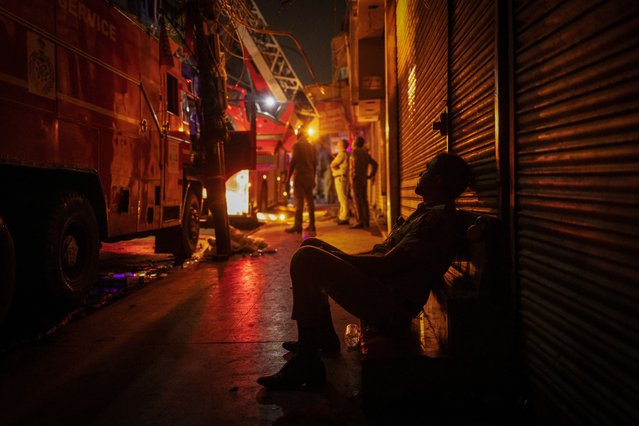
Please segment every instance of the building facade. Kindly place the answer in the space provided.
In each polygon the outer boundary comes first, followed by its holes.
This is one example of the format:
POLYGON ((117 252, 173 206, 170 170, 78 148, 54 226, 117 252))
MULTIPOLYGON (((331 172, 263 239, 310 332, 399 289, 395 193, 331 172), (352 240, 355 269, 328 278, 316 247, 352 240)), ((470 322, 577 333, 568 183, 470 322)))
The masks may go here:
POLYGON ((512 306, 519 389, 524 397, 533 399, 540 412, 548 409, 576 424, 636 424, 639 420, 638 396, 639 298, 639 225, 639 42, 639 3, 631 0, 592 1, 410 0, 353 0, 349 3, 348 68, 352 125, 366 136, 383 176, 371 189, 373 203, 391 224, 394 216, 411 214, 420 200, 413 192, 420 171, 435 154, 446 151, 457 153, 470 163, 474 181, 458 202, 458 208, 500 219, 509 243, 508 261, 512 271, 512 306))

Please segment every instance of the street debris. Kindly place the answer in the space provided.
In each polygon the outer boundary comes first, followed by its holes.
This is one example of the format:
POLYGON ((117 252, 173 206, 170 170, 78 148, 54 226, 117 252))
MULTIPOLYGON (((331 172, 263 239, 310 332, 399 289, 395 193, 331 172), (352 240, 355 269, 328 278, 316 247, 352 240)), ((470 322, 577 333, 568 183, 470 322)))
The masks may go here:
MULTIPOLYGON (((268 244, 262 238, 250 236, 243 233, 237 228, 230 226, 229 230, 231 242, 231 246, 232 254, 238 254, 247 255, 251 257, 258 257, 264 254, 273 254, 277 252, 277 250, 273 248, 267 248, 268 244)), ((207 238, 208 246, 204 251, 202 258, 213 257, 216 255, 216 241, 214 237, 207 238)))
POLYGON ((94 310, 100 308, 113 300, 124 296, 139 287, 150 282, 162 279, 168 276, 168 271, 175 267, 173 265, 162 262, 157 264, 149 264, 145 265, 144 269, 133 272, 110 272, 97 275, 98 279, 85 304, 85 309, 94 310))

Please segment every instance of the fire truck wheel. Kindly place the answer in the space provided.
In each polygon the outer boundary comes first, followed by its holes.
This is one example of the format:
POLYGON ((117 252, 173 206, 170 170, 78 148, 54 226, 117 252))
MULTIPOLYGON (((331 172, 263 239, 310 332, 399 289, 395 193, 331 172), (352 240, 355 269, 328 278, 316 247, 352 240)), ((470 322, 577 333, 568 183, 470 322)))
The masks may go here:
POLYGON ((174 254, 177 259, 182 260, 190 258, 196 250, 199 238, 200 222, 200 203, 199 199, 195 193, 189 191, 187 197, 183 214, 179 248, 174 254))
POLYGON ((13 243, 9 230, 0 216, 0 323, 1 325, 8 313, 13 297, 15 286, 15 255, 13 243))
POLYGON ((76 193, 70 193, 59 197, 52 210, 47 229, 45 259, 46 283, 50 292, 73 306, 77 306, 81 304, 94 284, 97 272, 99 256, 99 236, 97 222, 91 205, 85 197, 76 193))

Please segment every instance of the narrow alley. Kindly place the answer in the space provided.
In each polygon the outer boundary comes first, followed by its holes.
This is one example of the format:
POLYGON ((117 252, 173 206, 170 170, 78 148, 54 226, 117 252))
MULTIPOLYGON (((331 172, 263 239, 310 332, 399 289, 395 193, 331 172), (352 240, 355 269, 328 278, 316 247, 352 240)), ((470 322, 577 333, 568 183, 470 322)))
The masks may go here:
POLYGON ((639 425, 639 10, 639 0, 330 0, 0 0, 0 259, 0 425, 214 425, 493 426, 639 425), (333 297, 333 332, 324 296, 333 297), (309 238, 314 236, 342 249, 343 253, 309 238))
MULTIPOLYGON (((288 353, 280 347, 283 341, 297 338, 294 322, 290 320, 291 296, 288 263, 293 252, 307 235, 284 233, 284 224, 267 224, 252 235, 263 239, 277 252, 256 257, 236 255, 226 262, 214 262, 206 259, 171 273, 131 294, 32 343, 24 345, 5 355, 0 368, 0 393, 4 407, 0 415, 0 424, 180 424, 236 425, 270 424, 287 413, 290 418, 326 418, 329 424, 369 424, 360 406, 359 352, 343 349, 339 357, 325 360, 329 376, 329 384, 320 392, 266 392, 254 381, 258 376, 272 372, 285 362, 288 353)), ((363 251, 382 239, 378 230, 351 230, 326 219, 318 222, 317 236, 350 252, 363 251)), ((333 307, 336 330, 343 331, 346 324, 357 320, 338 307, 333 307)))

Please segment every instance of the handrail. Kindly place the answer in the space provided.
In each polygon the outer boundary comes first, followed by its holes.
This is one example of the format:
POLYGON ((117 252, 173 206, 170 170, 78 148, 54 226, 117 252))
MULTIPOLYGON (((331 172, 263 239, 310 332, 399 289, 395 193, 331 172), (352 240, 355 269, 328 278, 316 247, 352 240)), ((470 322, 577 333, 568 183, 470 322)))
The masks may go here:
POLYGON ((157 128, 160 135, 161 136, 163 132, 157 116, 153 108, 147 93, 143 85, 140 81, 139 86, 139 87, 143 95, 147 105, 155 123, 157 128))

